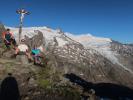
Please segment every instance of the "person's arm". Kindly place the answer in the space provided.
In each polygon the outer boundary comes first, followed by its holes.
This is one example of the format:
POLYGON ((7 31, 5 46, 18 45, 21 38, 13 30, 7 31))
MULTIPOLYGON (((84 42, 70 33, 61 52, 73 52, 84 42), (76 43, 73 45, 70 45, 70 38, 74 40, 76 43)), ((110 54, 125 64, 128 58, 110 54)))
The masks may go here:
POLYGON ((2 35, 3 40, 5 40, 5 32, 3 32, 2 35))
POLYGON ((10 42, 5 38, 5 34, 7 33, 3 32, 2 35, 3 40, 4 40, 8 43, 10 42))
POLYGON ((12 39, 14 39, 13 33, 10 33, 12 39))
POLYGON ((7 43, 10 43, 6 38, 5 39, 7 43))

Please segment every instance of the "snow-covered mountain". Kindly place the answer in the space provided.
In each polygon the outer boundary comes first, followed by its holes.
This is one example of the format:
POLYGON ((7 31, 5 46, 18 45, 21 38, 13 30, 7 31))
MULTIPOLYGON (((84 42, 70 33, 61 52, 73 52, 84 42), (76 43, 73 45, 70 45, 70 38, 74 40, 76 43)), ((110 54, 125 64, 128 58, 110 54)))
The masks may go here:
MULTIPOLYGON (((44 37, 45 37, 47 42, 49 42, 53 40, 55 36, 59 46, 63 46, 69 42, 69 41, 66 40, 62 38, 62 35, 66 36, 72 39, 73 41, 81 43, 86 49, 89 49, 90 48, 95 50, 107 58, 114 63, 119 63, 119 62, 116 56, 117 56, 117 53, 111 50, 111 44, 112 40, 108 38, 102 38, 93 36, 90 34, 78 35, 74 35, 70 33, 64 33, 60 32, 60 30, 59 29, 55 30, 45 27, 31 27, 27 28, 23 28, 22 38, 23 37, 24 39, 24 35, 27 35, 28 37, 32 37, 37 34, 37 30, 41 31, 42 32, 44 37)), ((15 36, 16 39, 18 39, 18 28, 12 28, 10 27, 15 36)))
MULTIPOLYGON (((91 35, 92 34, 75 35, 67 32, 63 32, 59 29, 55 30, 52 29, 47 27, 31 27, 27 28, 23 28, 23 30, 22 37, 25 38, 25 35, 31 38, 37 35, 38 35, 39 31, 43 36, 43 44, 39 46, 45 45, 45 48, 49 48, 49 52, 51 50, 53 54, 56 58, 56 62, 58 62, 58 66, 65 66, 64 69, 65 73, 70 72, 75 72, 81 75, 82 75, 88 79, 99 82, 100 81, 113 82, 117 82, 123 84, 128 84, 128 85, 133 87, 133 81, 131 80, 133 77, 133 69, 132 64, 133 66, 133 59, 132 61, 133 55, 133 46, 131 45, 125 45, 114 41, 109 38, 96 37, 91 35), (75 71, 75 66, 79 66, 77 68, 75 71), (122 78, 124 77, 125 79, 122 78)), ((9 27, 14 34, 17 41, 18 39, 18 28, 15 28, 9 27)))

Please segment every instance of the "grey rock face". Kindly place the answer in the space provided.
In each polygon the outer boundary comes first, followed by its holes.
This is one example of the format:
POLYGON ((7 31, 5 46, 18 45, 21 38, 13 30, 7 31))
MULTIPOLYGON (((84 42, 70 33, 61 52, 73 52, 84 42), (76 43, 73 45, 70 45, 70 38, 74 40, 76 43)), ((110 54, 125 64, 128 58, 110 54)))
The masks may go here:
POLYGON ((129 44, 130 45, 126 44, 122 44, 118 42, 114 41, 111 43, 111 46, 112 50, 117 52, 119 54, 125 57, 130 57, 128 56, 133 57, 133 46, 129 44))
POLYGON ((5 28, 3 24, 1 22, 0 24, 0 42, 2 42, 2 34, 5 30, 5 28))
POLYGON ((25 43, 30 47, 30 49, 34 48, 34 46, 39 47, 42 45, 46 45, 44 43, 44 40, 43 33, 39 31, 36 31, 38 34, 34 36, 31 38, 30 38, 27 36, 25 36, 25 41, 26 39, 25 43))

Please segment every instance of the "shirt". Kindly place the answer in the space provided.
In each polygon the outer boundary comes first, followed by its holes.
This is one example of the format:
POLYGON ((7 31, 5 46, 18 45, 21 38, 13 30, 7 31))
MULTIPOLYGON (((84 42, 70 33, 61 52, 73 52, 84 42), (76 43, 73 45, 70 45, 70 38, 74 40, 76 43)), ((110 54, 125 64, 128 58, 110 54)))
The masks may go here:
POLYGON ((18 47, 19 51, 24 52, 26 52, 28 50, 28 46, 24 44, 20 44, 18 47))
POLYGON ((9 32, 11 33, 3 32, 2 35, 3 39, 5 39, 5 35, 8 34, 12 35, 11 36, 12 38, 13 34, 14 33, 9 32))
POLYGON ((40 54, 40 50, 38 49, 33 49, 32 52, 33 53, 36 55, 40 54))

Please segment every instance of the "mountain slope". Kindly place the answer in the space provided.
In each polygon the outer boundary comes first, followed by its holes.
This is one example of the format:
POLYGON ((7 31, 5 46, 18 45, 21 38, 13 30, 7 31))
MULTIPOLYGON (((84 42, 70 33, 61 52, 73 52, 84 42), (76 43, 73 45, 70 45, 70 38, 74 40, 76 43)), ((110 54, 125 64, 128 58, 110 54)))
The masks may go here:
MULTIPOLYGON (((89 34, 85 35, 74 35, 70 33, 65 33, 60 30, 55 30, 45 27, 30 27, 28 28, 23 28, 23 32, 22 34, 26 41, 25 43, 32 49, 36 44, 45 55, 44 64, 48 59, 46 67, 42 67, 36 66, 31 63, 26 65, 21 63, 15 59, 11 59, 9 56, 14 52, 10 50, 10 51, 1 56, 0 61, 0 83, 2 82, 9 72, 13 74, 13 77, 17 80, 21 98, 23 100, 45 100, 43 99, 50 100, 78 100, 85 99, 85 97, 89 97, 90 100, 95 95, 102 98, 112 98, 111 100, 133 100, 132 92, 133 94, 133 72, 132 74, 133 68, 133 45, 124 44, 114 41, 108 38, 102 38, 93 36, 89 34)), ((9 27, 15 36, 16 40, 18 40, 18 28, 9 27)), ((0 53, 4 49, 1 43, 0 53)), ((97 98, 93 100, 98 100, 97 98)), ((3 30, 3 25, 2 28, 3 30)))
MULTIPOLYGON (((25 38, 24 34, 30 38, 31 38, 36 35, 40 32, 43 36, 43 42, 40 46, 44 45, 48 52, 47 54, 51 57, 53 62, 54 62, 56 69, 60 70, 65 73, 74 73, 78 75, 79 75, 87 80, 94 82, 111 82, 126 85, 132 87, 133 87, 133 80, 132 82, 133 76, 133 67, 132 69, 133 62, 131 59, 133 58, 132 53, 133 51, 132 46, 124 45, 119 43, 115 43, 115 42, 108 38, 103 38, 95 37, 91 35, 86 35, 76 36, 69 33, 65 33, 59 30, 55 30, 45 27, 32 27, 30 28, 23 28, 23 38, 25 38), (124 56, 127 55, 129 56, 124 56)), ((11 28, 11 29, 15 35, 15 38, 18 39, 18 29, 16 28, 11 28)))

